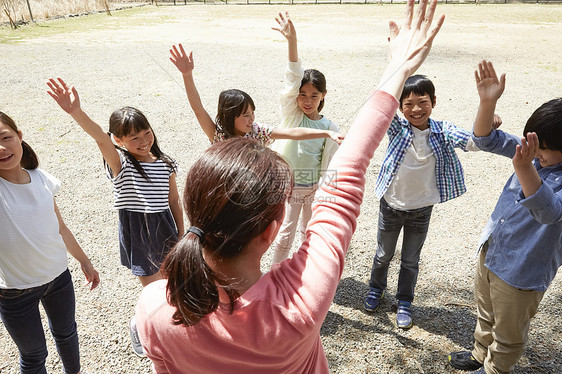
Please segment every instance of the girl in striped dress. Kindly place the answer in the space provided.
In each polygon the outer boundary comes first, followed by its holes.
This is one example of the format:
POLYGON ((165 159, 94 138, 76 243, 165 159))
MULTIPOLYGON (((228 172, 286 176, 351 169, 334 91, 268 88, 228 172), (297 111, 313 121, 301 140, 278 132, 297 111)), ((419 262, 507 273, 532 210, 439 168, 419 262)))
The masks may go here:
MULTIPOLYGON (((121 264, 132 270, 133 275, 137 276, 143 287, 156 280, 162 278, 160 267, 165 256, 183 234, 183 215, 176 181, 177 163, 161 151, 149 122, 140 110, 130 107, 124 107, 112 112, 108 134, 81 109, 78 93, 74 87, 69 88, 62 78, 48 80, 49 94, 96 142, 103 156, 108 178, 113 182, 115 200, 114 207, 119 213, 119 237, 121 264)), ((139 357, 145 357, 138 335, 134 316, 129 324, 133 350, 139 357)))
POLYGON ((161 151, 149 122, 139 110, 129 107, 118 109, 110 117, 109 135, 81 109, 78 93, 74 87, 69 88, 63 79, 49 79, 47 85, 51 88, 48 92, 64 111, 71 115, 76 122, 95 140, 103 156, 108 177, 113 182, 115 199, 114 208, 119 211, 119 236, 121 263, 132 271, 133 275, 137 276, 143 286, 161 277, 160 266, 165 255, 183 234, 183 215, 176 182, 177 165, 175 161, 161 151))

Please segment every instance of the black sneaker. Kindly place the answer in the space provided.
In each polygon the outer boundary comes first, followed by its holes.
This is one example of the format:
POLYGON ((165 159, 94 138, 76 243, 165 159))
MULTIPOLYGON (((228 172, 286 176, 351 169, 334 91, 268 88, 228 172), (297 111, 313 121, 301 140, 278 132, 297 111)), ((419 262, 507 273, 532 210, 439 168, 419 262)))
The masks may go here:
POLYGON ((413 324, 412 313, 411 302, 397 300, 397 309, 396 322, 398 327, 402 329, 410 329, 413 324))
POLYGON ((448 360, 450 365, 459 370, 472 371, 480 369, 484 365, 477 361, 472 354, 471 351, 456 351, 458 352, 453 352, 448 355, 448 360))
POLYGON ((378 288, 372 287, 371 287, 365 299, 364 304, 364 308, 365 310, 370 312, 374 312, 379 309, 381 300, 384 296, 384 290, 378 288))
POLYGON ((136 324, 135 317, 133 317, 130 321, 129 325, 130 329, 130 333, 132 345, 133 350, 136 355, 140 357, 146 357, 145 353, 144 352, 143 347, 140 341, 136 324))

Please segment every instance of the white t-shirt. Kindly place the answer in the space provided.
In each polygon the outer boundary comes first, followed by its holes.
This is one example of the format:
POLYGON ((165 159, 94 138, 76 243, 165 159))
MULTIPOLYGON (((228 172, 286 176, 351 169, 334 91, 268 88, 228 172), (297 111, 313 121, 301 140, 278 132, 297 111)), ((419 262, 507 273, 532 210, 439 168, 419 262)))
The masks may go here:
POLYGON ((53 280, 67 269, 68 263, 66 252, 66 247, 59 233, 59 226, 54 207, 54 196, 60 188, 60 181, 53 176, 41 169, 27 170, 32 181, 27 184, 14 184, 0 177, 0 228, 1 232, 0 251, 0 288, 7 289, 24 289, 42 285, 53 280))
POLYGON ((384 196, 385 199, 392 208, 403 211, 416 209, 436 204, 440 202, 440 196, 436 181, 435 168, 435 158, 429 142, 429 135, 430 129, 420 130, 412 126, 413 135, 412 144, 407 150, 402 163, 398 169, 396 175, 384 196))

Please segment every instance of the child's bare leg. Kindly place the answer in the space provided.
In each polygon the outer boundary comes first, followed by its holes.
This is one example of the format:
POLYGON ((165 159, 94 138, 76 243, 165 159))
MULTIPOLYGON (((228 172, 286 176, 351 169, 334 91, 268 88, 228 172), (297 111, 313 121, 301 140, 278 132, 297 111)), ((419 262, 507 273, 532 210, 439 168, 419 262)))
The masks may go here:
POLYGON ((315 194, 318 188, 317 184, 309 188, 309 189, 303 197, 303 204, 301 216, 301 222, 299 230, 300 232, 299 236, 300 240, 299 243, 299 247, 304 242, 305 238, 305 233, 307 225, 311 218, 312 214, 312 204, 314 201, 315 194))
POLYGON ((162 279, 162 275, 160 271, 150 276, 138 276, 138 278, 142 285, 144 287, 153 282, 157 280, 162 279))
POLYGON ((297 229, 298 221, 302 208, 303 204, 301 200, 300 188, 296 187, 293 191, 293 194, 285 206, 285 217, 274 244, 274 249, 273 264, 279 263, 288 258, 290 253, 297 229))

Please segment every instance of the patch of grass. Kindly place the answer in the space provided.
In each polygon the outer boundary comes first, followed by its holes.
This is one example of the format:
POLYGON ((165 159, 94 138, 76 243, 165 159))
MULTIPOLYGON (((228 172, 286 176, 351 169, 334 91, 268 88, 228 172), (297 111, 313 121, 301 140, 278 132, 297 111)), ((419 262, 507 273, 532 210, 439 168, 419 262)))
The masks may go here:
POLYGON ((90 30, 113 30, 142 25, 163 23, 174 18, 173 16, 169 15, 158 14, 158 9, 153 6, 142 6, 116 11, 112 11, 112 16, 107 15, 105 12, 95 13, 78 17, 67 17, 37 22, 36 24, 31 23, 20 27, 17 29, 11 29, 8 25, 0 27, 0 43, 16 43, 28 39, 32 39, 38 37, 46 37, 77 32, 86 32, 90 30))
MULTIPOLYGON (((113 30, 131 27, 136 27, 173 21, 179 17, 178 13, 170 12, 170 8, 175 8, 169 2, 164 6, 147 5, 112 12, 113 16, 108 16, 105 12, 92 14, 85 16, 42 21, 35 24, 28 24, 13 31, 8 25, 0 27, 0 43, 15 43, 26 39, 93 30, 113 30)), ((558 4, 483 4, 479 6, 472 4, 440 4, 438 13, 444 13, 447 17, 446 25, 450 22, 462 24, 465 29, 491 28, 487 23, 491 14, 494 14, 494 21, 496 25, 507 24, 532 24, 539 28, 551 27, 558 24, 562 16, 562 6, 558 4)), ((316 8, 322 8, 324 13, 328 10, 335 14, 341 12, 343 19, 368 14, 371 19, 380 18, 385 20, 390 19, 401 20, 403 4, 386 4, 382 7, 372 4, 364 5, 352 4, 308 5, 299 8, 306 11, 299 12, 299 23, 315 18, 309 14, 316 8), (377 7, 377 13, 366 12, 367 8, 377 7)), ((210 24, 219 22, 226 23, 232 20, 236 21, 241 16, 251 19, 263 19, 265 11, 270 18, 278 9, 278 5, 201 5, 193 5, 202 15, 202 19, 210 24), (213 13, 211 18, 208 13, 213 13), (272 7, 276 10, 271 12, 272 7)))

